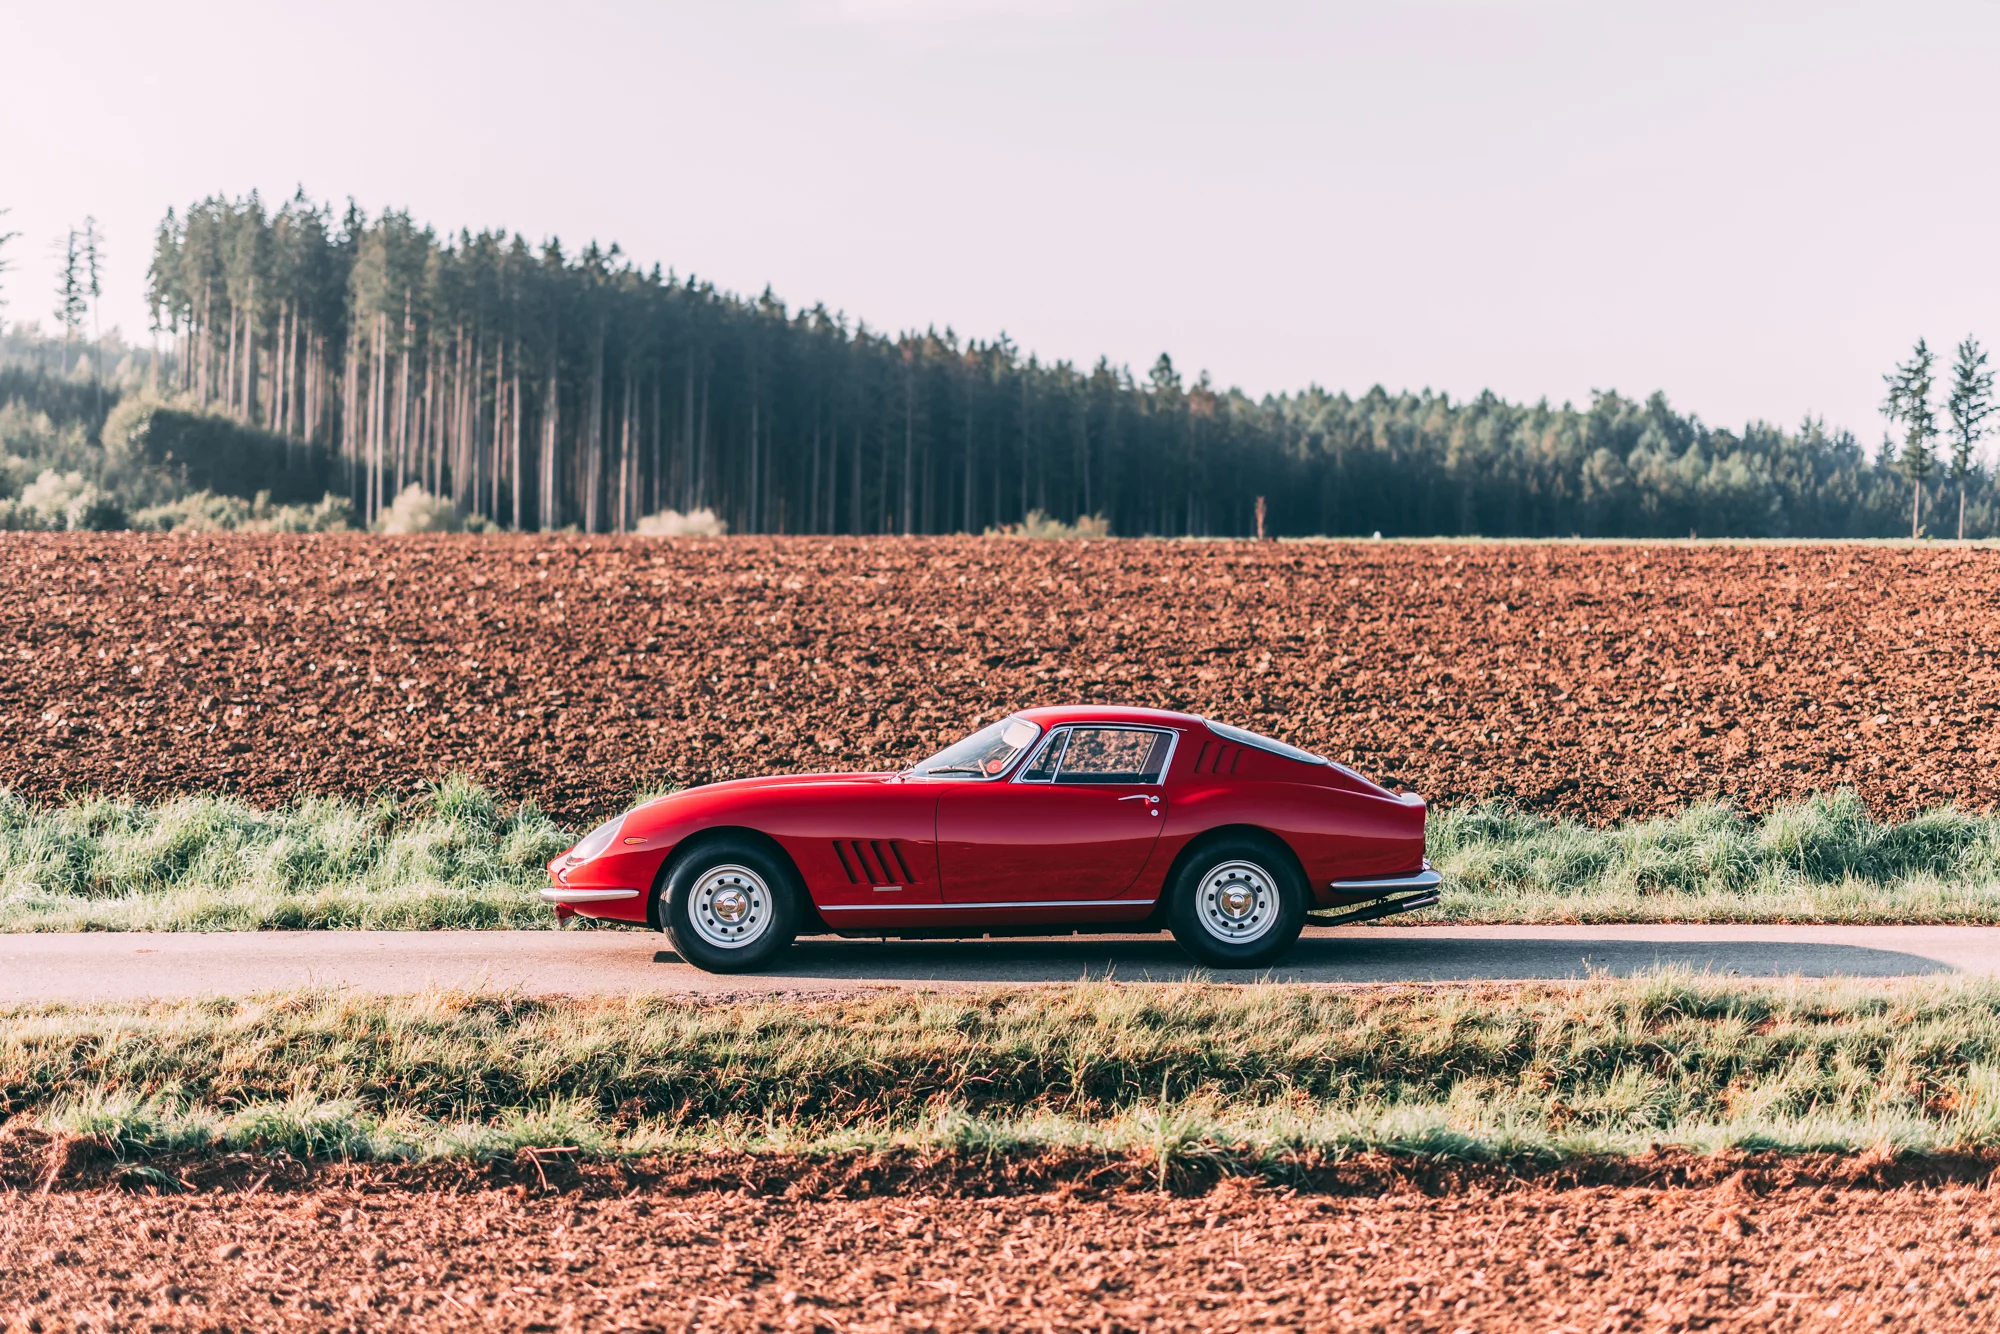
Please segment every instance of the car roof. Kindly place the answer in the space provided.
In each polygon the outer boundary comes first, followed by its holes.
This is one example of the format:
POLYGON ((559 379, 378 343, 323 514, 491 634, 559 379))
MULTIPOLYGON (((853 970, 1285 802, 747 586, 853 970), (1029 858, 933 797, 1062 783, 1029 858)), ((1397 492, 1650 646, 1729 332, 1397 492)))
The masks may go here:
POLYGON ((1039 707, 1020 710, 1018 715, 1045 727, 1082 723, 1119 723, 1182 728, 1205 725, 1203 720, 1195 715, 1159 709, 1111 705, 1072 704, 1039 707))

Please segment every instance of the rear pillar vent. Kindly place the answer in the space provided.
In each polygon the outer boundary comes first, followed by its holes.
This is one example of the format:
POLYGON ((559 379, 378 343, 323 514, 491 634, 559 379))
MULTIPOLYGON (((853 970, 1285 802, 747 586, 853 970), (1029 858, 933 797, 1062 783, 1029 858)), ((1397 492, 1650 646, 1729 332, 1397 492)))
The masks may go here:
POLYGON ((1197 774, 1206 773, 1212 775, 1234 773, 1241 757, 1242 748, 1224 743, 1214 743, 1204 742, 1196 758, 1194 769, 1197 774))

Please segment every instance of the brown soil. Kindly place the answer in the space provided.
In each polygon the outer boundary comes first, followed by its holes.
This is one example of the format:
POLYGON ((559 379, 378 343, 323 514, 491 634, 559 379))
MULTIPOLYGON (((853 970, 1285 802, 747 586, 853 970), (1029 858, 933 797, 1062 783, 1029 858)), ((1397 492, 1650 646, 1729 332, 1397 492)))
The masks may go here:
MULTIPOLYGON (((1433 1194, 1438 1183, 1379 1164, 1350 1169, 1331 1192, 1281 1191, 1231 1180, 1197 1193, 1016 1182, 998 1194, 976 1180, 882 1182, 896 1195, 859 1195, 851 1172, 837 1189, 797 1171, 789 1193, 716 1188, 733 1169, 494 1169, 281 1169, 242 1160, 218 1168, 229 1180, 161 1196, 63 1176, 48 1193, 17 1185, 0 1199, 0 1330, 442 1329, 1089 1330, 1296 1328, 1384 1331, 1560 1331, 1750 1329, 1990 1330, 2000 1312, 2000 1191, 1932 1172, 1879 1172, 1838 1160, 1706 1170, 1692 1160, 1630 1164, 1608 1174, 1622 1184, 1590 1184, 1590 1173, 1525 1181, 1485 1172, 1433 1194)), ((764 1163, 765 1191, 780 1184, 782 1164, 764 1163)))
POLYGON ((2000 554, 1989 550, 1807 545, 1041 543, 970 539, 282 538, 0 534, 0 783, 25 793, 222 791, 270 801, 308 792, 406 788, 453 769, 576 818, 622 806, 637 786, 767 771, 892 766, 1011 707, 1081 698, 1186 708, 1288 737, 1447 803, 1494 795, 1599 820, 1672 809, 1716 793, 1753 807, 1851 784, 1885 815, 1949 799, 1984 809, 2000 797, 2000 554))

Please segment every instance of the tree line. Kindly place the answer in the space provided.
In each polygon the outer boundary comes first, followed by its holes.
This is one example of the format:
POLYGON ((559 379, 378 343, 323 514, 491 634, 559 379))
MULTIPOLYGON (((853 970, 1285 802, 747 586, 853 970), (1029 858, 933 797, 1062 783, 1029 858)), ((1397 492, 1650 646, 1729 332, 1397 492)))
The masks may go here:
MULTIPOLYGON (((593 243, 575 251, 494 230, 445 236, 399 212, 336 211, 298 195, 271 211, 255 195, 170 211, 158 230, 148 281, 167 384, 182 397, 302 448, 327 451, 366 521, 411 483, 504 527, 624 531, 655 510, 714 508, 736 532, 978 532, 1040 512, 1068 519, 1100 514, 1116 534, 1214 535, 1335 533, 1634 536, 1889 536, 1907 513, 1908 449, 1869 451, 1850 433, 1810 420, 1790 430, 1755 422, 1740 432, 1710 427, 1656 395, 1641 401, 1603 392, 1584 408, 1372 390, 1357 397, 1316 388, 1258 399, 1183 375, 1165 354, 1141 377, 1102 358, 1093 366, 1043 361, 1001 338, 963 340, 948 328, 887 334, 818 305, 792 310, 770 292, 744 299, 593 243)), ((1992 478, 1969 450, 1956 478, 1967 532, 2000 532, 1992 478)))

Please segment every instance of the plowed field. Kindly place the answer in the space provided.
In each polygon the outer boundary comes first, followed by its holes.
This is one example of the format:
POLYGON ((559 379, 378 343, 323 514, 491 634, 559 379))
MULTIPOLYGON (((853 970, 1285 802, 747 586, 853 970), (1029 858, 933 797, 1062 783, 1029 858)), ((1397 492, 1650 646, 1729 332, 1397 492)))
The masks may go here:
POLYGON ((1947 800, 1984 808, 2000 796, 2000 552, 1879 546, 1102 542, 1086 544, 963 539, 290 538, 0 534, 0 783, 25 793, 224 791, 268 802, 307 792, 405 789, 452 769, 577 819, 622 805, 637 787, 784 770, 893 766, 1016 706, 1084 699, 1178 707, 1267 730, 1449 803, 1490 796, 1599 821, 1672 809, 1717 793, 1751 806, 1852 785, 1884 816, 1947 800))
POLYGON ((1135 1191, 822 1197, 689 1189, 666 1180, 610 1194, 462 1184, 457 1191, 417 1191, 357 1170, 314 1185, 161 1196, 102 1190, 15 1195, 0 1204, 8 1263, 0 1268, 0 1331, 372 1329, 978 1331, 1339 1330, 1377 1334, 1731 1330, 1992 1330, 2000 1303, 2000 1193, 1975 1187, 1828 1189, 1798 1183, 1763 1189, 1739 1177, 1698 1188, 1516 1186, 1436 1198, 1406 1187, 1346 1195, 1294 1194, 1230 1183, 1194 1197, 1135 1191))

